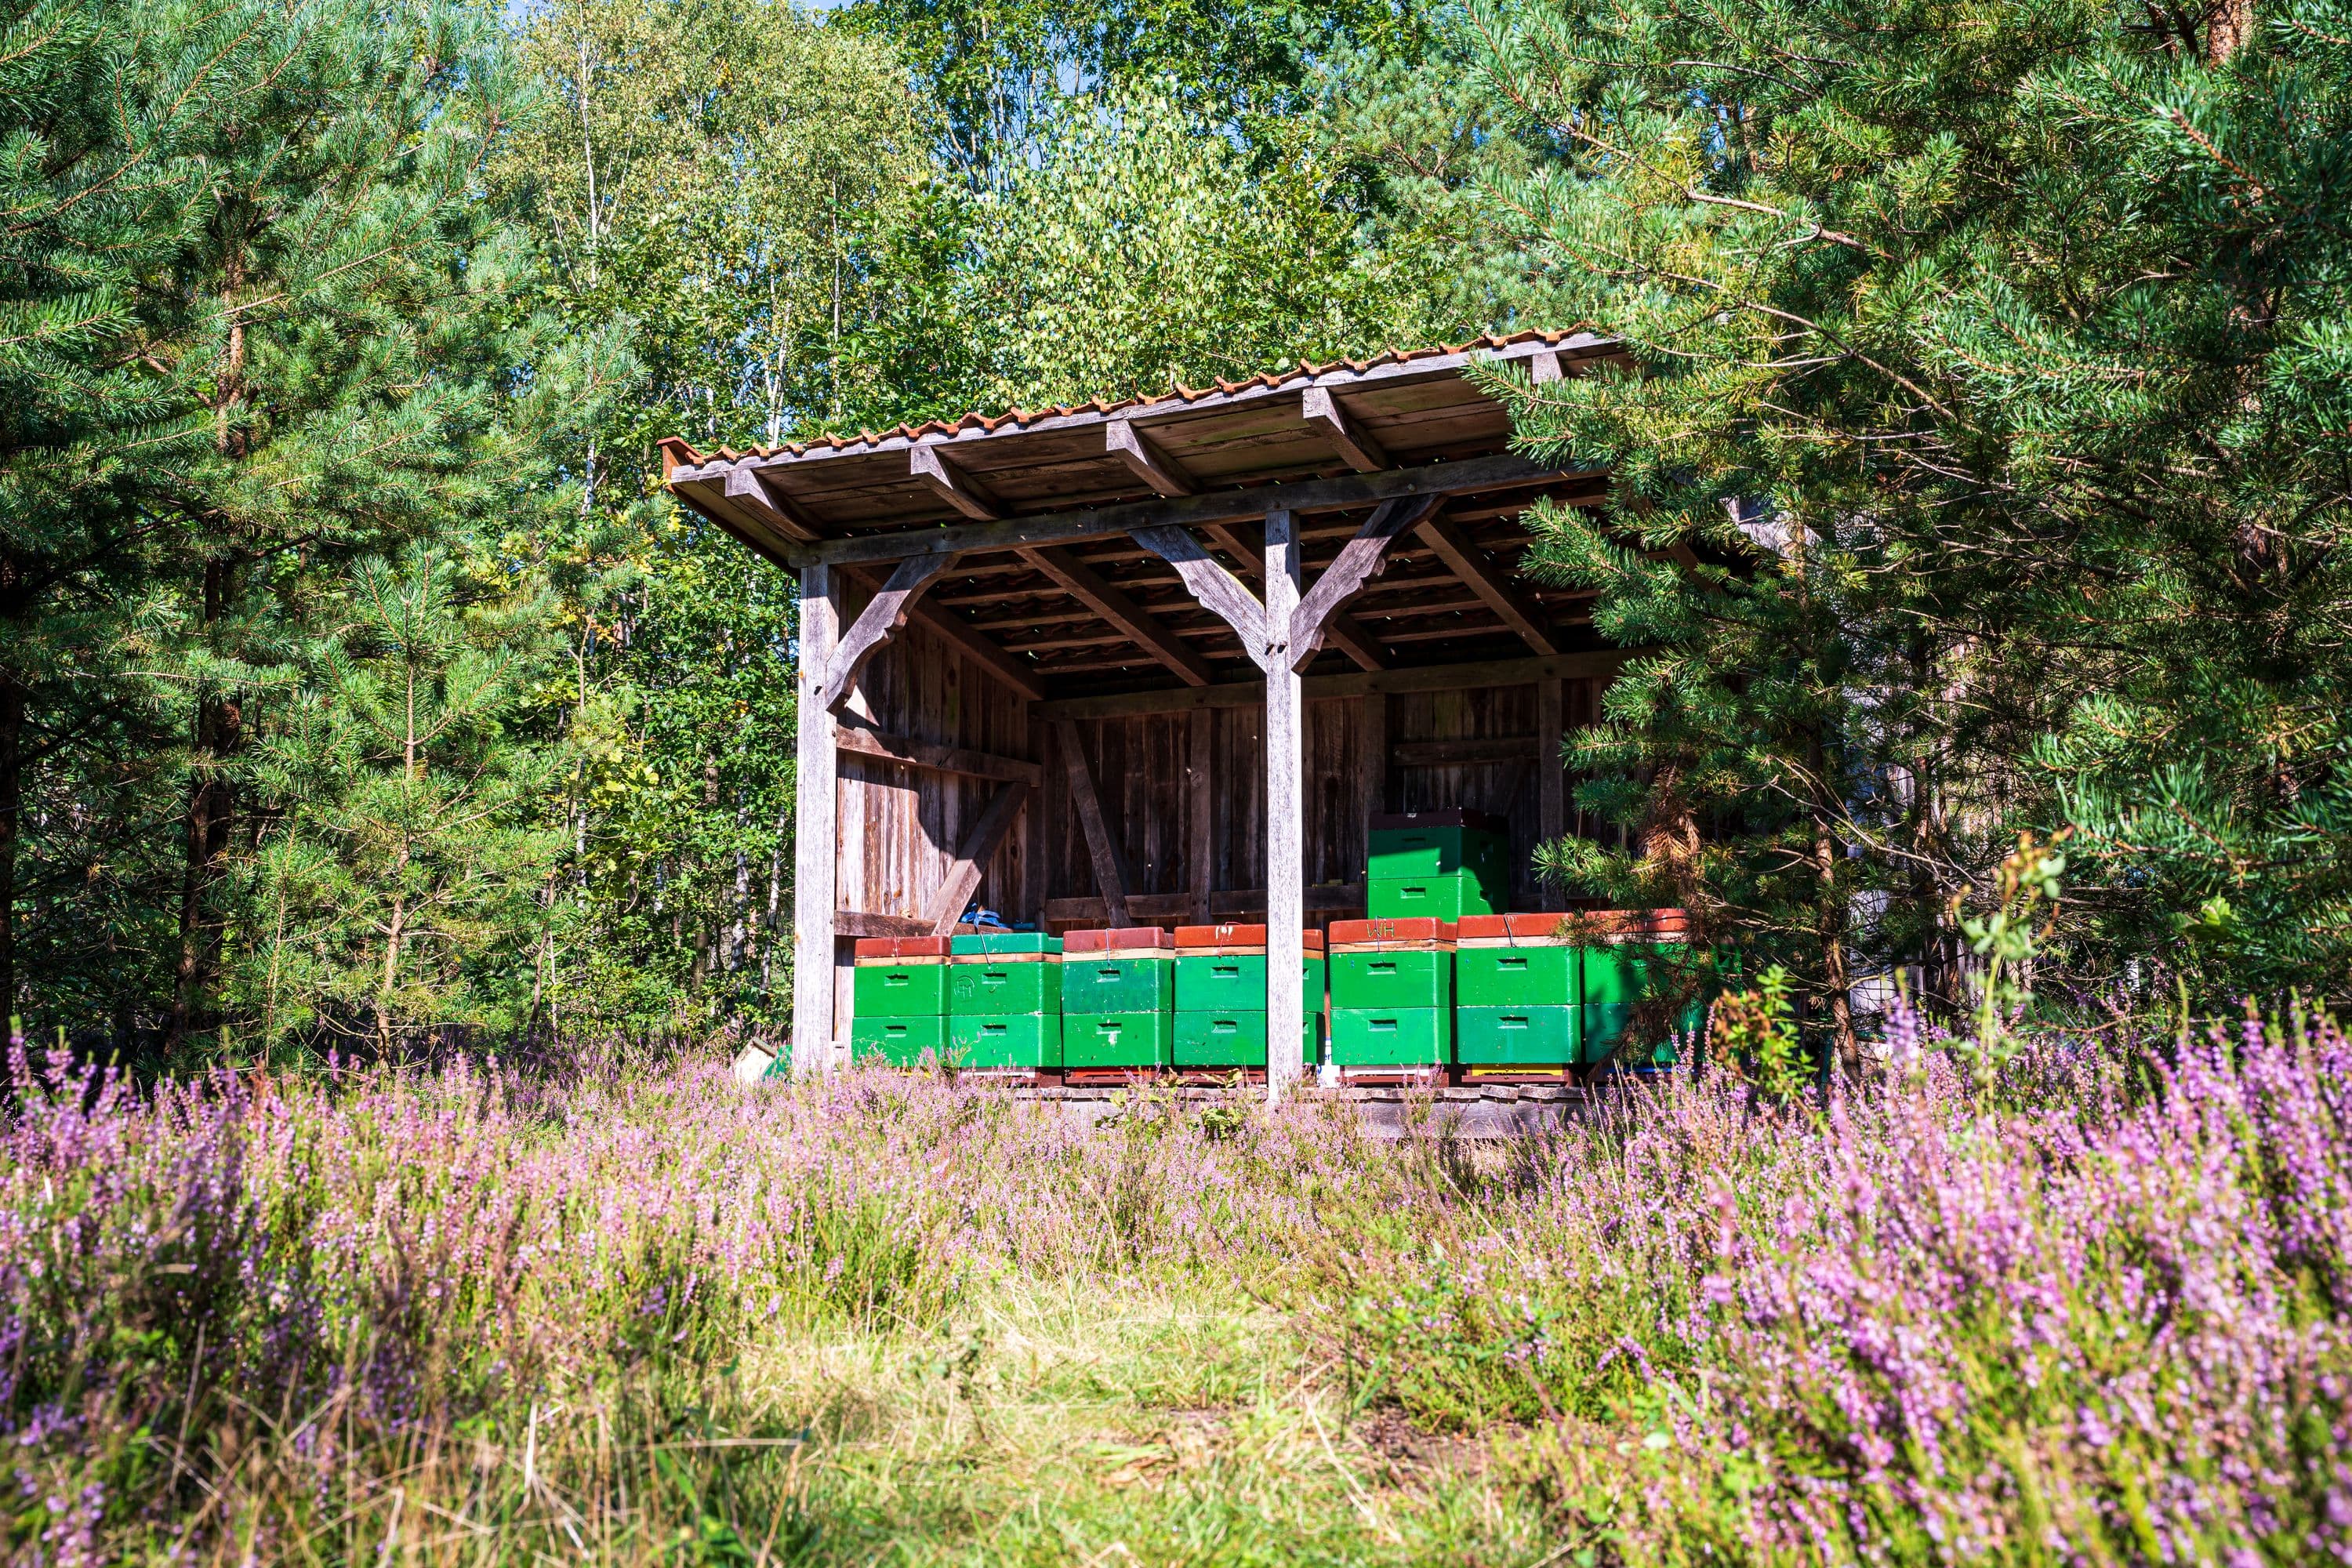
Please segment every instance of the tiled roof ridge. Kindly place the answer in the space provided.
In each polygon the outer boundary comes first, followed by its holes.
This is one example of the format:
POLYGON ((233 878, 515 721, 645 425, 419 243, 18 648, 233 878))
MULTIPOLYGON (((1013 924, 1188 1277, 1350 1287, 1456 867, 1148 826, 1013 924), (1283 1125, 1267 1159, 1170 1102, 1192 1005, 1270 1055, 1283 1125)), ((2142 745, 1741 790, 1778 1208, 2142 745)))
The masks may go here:
POLYGON ((862 431, 853 437, 828 433, 808 441, 755 447, 746 452, 726 447, 698 454, 682 437, 668 437, 662 445, 678 447, 681 461, 704 462, 714 458, 731 463, 745 458, 798 457, 813 450, 840 450, 897 439, 917 441, 933 435, 950 436, 975 429, 990 435, 1008 426, 1018 427, 1042 420, 1086 413, 1106 415, 1124 409, 1191 403, 1213 395, 1225 395, 1254 387, 1273 388, 1344 370, 1358 374, 1376 366, 1465 353, 1476 349, 1496 350, 1538 341, 1551 346, 1591 329, 1580 327, 1560 329, 1525 329, 1507 334, 1484 333, 1461 342, 1409 349, 1388 349, 1362 359, 1340 359, 1317 363, 1302 358, 1297 367, 1233 381, 1216 378, 1212 388, 1191 388, 1179 384, 1168 392, 1140 395, 1108 402, 1098 397, 1081 404, 1056 405, 1036 409, 1012 408, 992 416, 973 410, 952 421, 932 420, 878 432, 862 431))

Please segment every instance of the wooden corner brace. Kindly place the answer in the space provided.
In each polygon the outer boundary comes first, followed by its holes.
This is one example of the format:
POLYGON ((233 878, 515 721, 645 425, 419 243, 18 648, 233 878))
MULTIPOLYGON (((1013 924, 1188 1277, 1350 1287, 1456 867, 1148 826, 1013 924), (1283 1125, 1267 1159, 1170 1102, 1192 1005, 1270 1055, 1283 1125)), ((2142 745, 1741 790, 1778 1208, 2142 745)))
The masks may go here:
POLYGON ((827 710, 837 713, 845 706, 859 674, 867 659, 907 622, 915 602, 936 578, 951 567, 956 558, 951 555, 909 557, 902 561, 842 638, 827 669, 818 698, 827 710))
POLYGON ((1303 596, 1291 618, 1288 652, 1289 668, 1302 672, 1322 647, 1334 619, 1339 616, 1343 605, 1385 570, 1391 547, 1401 533, 1433 512, 1442 498, 1423 496, 1394 499, 1381 504, 1303 596))

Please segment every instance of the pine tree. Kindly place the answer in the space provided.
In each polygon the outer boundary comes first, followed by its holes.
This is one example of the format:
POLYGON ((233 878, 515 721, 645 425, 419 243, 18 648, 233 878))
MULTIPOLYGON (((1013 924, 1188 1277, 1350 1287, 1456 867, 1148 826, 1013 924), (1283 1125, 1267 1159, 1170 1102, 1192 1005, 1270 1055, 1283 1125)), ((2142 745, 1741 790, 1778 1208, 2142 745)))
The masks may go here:
POLYGON ((1947 1007, 1961 989, 1952 902, 1982 893, 2014 828, 2084 827, 2055 962, 2102 985, 2141 955, 2143 982, 2176 963, 2214 988, 2342 973, 2347 578, 2346 236, 2331 222, 2352 154, 2352 32, 2333 3, 2155 14, 2073 0, 1587 5, 1572 0, 1475 13, 1495 88, 1550 156, 1493 196, 1538 268, 1529 306, 1622 335, 1639 376, 1509 388, 1528 445, 1616 468, 1611 501, 1591 514, 1546 508, 1537 523, 1543 568, 1595 590, 1597 624, 1641 653, 1578 748, 1586 802, 1637 829, 1635 854, 1558 846, 1555 870, 1623 893, 1681 885, 1729 935, 1797 973, 1853 1049, 1838 1005, 1864 972, 1908 965, 1947 1007), (2280 962, 2211 963, 2158 936, 2217 922, 2280 962), (2221 886, 2262 893, 2220 907, 2221 886))
POLYGON ((302 658, 301 695, 260 750, 278 824, 251 868, 241 1012, 261 1017, 273 1036, 320 1023, 331 1031, 372 1033, 380 1050, 421 1029, 456 1025, 510 1029, 527 1020, 541 889, 556 861, 561 839, 541 808, 560 760, 515 724, 529 720, 551 672, 547 600, 517 591, 502 571, 465 568, 439 543, 417 542, 396 564, 372 558, 356 563, 343 614, 302 658))
POLYGON ((314 584, 352 559, 487 516, 530 479, 538 456, 526 430, 506 417, 509 385, 530 354, 513 288, 528 279, 519 237, 478 194, 486 158, 504 132, 513 89, 493 25, 463 6, 426 0, 394 10, 352 3, 252 13, 272 74, 206 137, 206 219, 172 268, 172 345, 184 372, 200 376, 213 436, 203 456, 176 471, 150 472, 151 507, 182 531, 184 573, 164 647, 179 660, 174 699, 192 710, 168 1051, 205 1033, 215 1019, 236 855, 265 835, 273 807, 247 790, 248 751, 268 720, 268 692, 302 663, 314 584))

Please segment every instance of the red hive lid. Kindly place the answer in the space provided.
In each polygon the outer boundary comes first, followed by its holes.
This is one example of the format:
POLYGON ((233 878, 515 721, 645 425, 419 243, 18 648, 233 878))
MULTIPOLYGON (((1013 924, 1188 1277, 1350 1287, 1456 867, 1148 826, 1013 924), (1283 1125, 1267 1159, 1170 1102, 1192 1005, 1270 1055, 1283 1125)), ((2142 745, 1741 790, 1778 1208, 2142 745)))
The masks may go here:
POLYGON ((856 939, 854 956, 858 959, 891 959, 948 956, 950 938, 944 936, 924 936, 920 937, 887 937, 856 939))
POLYGON ((1333 944, 1364 945, 1368 944, 1398 945, 1455 941, 1456 923, 1426 917, 1406 917, 1338 921, 1332 922, 1328 934, 1333 944))
POLYGON ((1581 940, 1616 941, 1687 937, 1692 924, 1687 910, 1676 908, 1648 910, 1601 910, 1580 912, 1570 919, 1569 933, 1581 940))
POLYGON ((1570 918, 1563 911, 1498 914, 1465 915, 1456 922, 1459 940, 1494 939, 1540 940, 1563 936, 1563 921, 1570 918))
POLYGON ((1064 955, 1099 952, 1171 948, 1176 944, 1168 930, 1158 926, 1076 930, 1065 932, 1064 939, 1064 955))

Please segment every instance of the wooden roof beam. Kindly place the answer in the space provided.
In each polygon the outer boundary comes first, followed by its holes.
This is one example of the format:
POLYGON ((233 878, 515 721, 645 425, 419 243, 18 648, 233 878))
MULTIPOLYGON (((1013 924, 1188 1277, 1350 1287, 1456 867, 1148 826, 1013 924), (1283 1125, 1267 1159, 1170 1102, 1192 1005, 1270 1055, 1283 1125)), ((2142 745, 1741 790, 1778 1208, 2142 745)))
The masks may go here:
POLYGON ((1331 391, 1326 387, 1309 386, 1302 394, 1302 412, 1307 423, 1318 428, 1343 458, 1358 472, 1377 472, 1393 466, 1382 447, 1345 412, 1331 391))
MULTIPOLYGON (((1243 521, 1278 509, 1308 513, 1367 507, 1398 496, 1418 494, 1454 495, 1554 483, 1580 476, 1510 453, 1501 453, 1372 473, 1360 473, 1017 517, 996 521, 912 529, 825 541, 806 549, 808 556, 834 563, 894 561, 916 554, 995 552, 1115 537, 1142 527, 1243 521)), ((952 479, 973 500, 969 479, 952 479)))
POLYGON ((820 535, 797 504, 762 473, 740 463, 727 474, 723 490, 728 502, 747 512, 777 533, 797 544, 816 543, 820 535))
POLYGON ((1197 494, 1198 488, 1179 466, 1127 419, 1117 419, 1105 422, 1106 450, 1124 462, 1135 475, 1161 497, 1179 497, 1197 494))
POLYGON ((1212 684, 1214 679, 1205 660, 1168 626, 1067 550, 1049 545, 1021 550, 1022 557, 1061 585, 1066 592, 1125 633, 1129 638, 1192 686, 1203 687, 1212 684))
POLYGON ((916 445, 908 447, 909 474, 939 498, 969 519, 982 522, 998 521, 1004 515, 995 500, 968 477, 949 465, 936 446, 916 445))
POLYGON ((1467 587, 1538 656, 1551 657, 1562 650, 1546 629, 1541 609, 1523 595, 1455 525, 1440 514, 1423 519, 1415 528, 1418 536, 1467 587))

